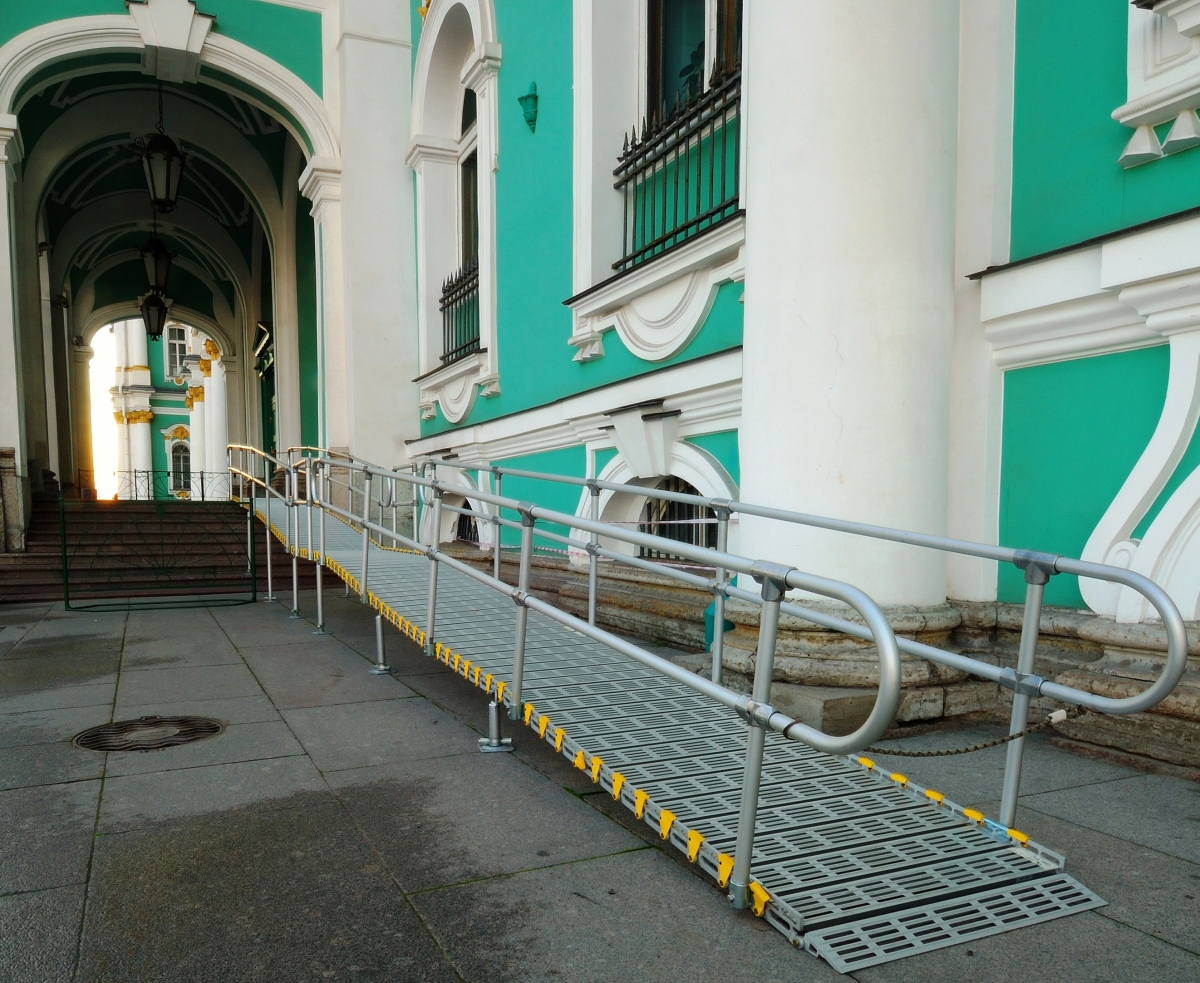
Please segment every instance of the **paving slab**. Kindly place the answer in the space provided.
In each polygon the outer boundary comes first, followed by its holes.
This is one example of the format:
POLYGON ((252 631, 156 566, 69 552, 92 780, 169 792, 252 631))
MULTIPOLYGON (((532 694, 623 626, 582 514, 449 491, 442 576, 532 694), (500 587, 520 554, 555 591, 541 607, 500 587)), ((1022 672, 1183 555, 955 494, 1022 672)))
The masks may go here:
POLYGON ((756 983, 829 983, 845 979, 824 964, 794 949, 781 935, 754 916, 734 913, 723 896, 652 847, 631 853, 519 873, 512 876, 414 894, 411 899, 466 980, 493 983, 555 980, 561 983, 638 980, 752 980, 756 983))
POLYGON ((244 664, 200 667, 185 667, 136 670, 123 672, 117 696, 117 714, 121 715, 125 706, 232 698, 254 696, 262 693, 258 683, 244 664))
POLYGON ((41 891, 0 897, 0 924, 5 928, 0 934, 0 977, 9 983, 51 983, 70 979, 74 968, 79 927, 83 911, 85 889, 82 884, 41 891))
POLYGON ((449 716, 423 698, 406 699, 283 710, 282 715, 315 764, 324 772, 363 767, 397 761, 444 757, 468 752, 478 753, 475 735, 459 725, 449 716))
POLYGON ((0 755, 0 790, 71 782, 102 777, 104 770, 104 755, 78 748, 67 742, 37 744, 6 748, 0 755))
POLYGON ((120 661, 119 648, 111 651, 93 654, 69 654, 48 658, 15 658, 12 651, 0 661, 0 692, 9 695, 40 692, 61 687, 115 683, 120 661))
POLYGON ((282 981, 351 979, 448 983, 459 978, 340 806, 326 795, 293 794, 281 807, 268 810, 256 807, 170 826, 99 837, 93 869, 92 895, 83 936, 79 983, 153 978, 164 983, 206 981, 282 981))
POLYGON ((389 676, 371 674, 369 662, 333 639, 305 647, 239 648, 244 659, 276 707, 281 709, 357 703, 408 698, 414 695, 410 689, 389 676))
POLYGON ((29 711, 24 712, 0 714, 0 748, 11 748, 68 741, 82 730, 109 722, 111 717, 111 693, 109 703, 93 706, 29 711))
POLYGON ((328 791, 318 771, 305 756, 294 756, 268 760, 223 764, 116 777, 106 780, 99 822, 99 829, 109 832, 189 819, 202 815, 284 799, 301 791, 328 791))
POLYGON ((59 686, 48 683, 46 688, 11 694, 0 689, 0 714, 6 714, 101 706, 112 707, 116 689, 116 676, 103 681, 71 686, 59 686))
MULTIPOLYGON (((266 696, 261 692, 249 696, 210 700, 158 702, 135 705, 122 705, 120 709, 120 719, 135 719, 143 716, 186 715, 207 717, 219 720, 225 724, 240 724, 280 720, 279 714, 266 696)), ((0 732, 4 726, 0 718, 0 732)))
POLYGON ((32 625, 39 621, 56 606, 61 610, 61 604, 57 605, 50 602, 38 602, 13 604, 0 602, 0 626, 21 625, 32 625))
POLYGON ((0 840, 0 894, 37 890, 85 882, 101 782, 93 780, 12 790, 0 792, 0 829, 5 830, 0 840))
POLYGON ((110 654, 119 654, 122 648, 122 639, 120 634, 76 634, 59 637, 31 637, 27 633, 23 638, 10 647, 5 657, 9 660, 40 659, 56 659, 64 657, 110 654))
POLYGON ((642 846, 638 839, 507 754, 486 754, 476 751, 451 759, 419 760, 327 774, 327 779, 365 834, 372 840, 404 890, 411 891, 625 851, 642 846))
POLYGON ((1084 828, 1109 834, 1193 863, 1200 863, 1200 839, 1196 836, 1200 825, 1200 784, 1182 781, 1161 775, 1137 774, 1120 780, 1022 797, 1022 803, 1034 811, 1066 820, 1084 828))
POLYGON ((1200 954, 1200 866, 1108 834, 1099 833, 1059 819, 1030 810, 1025 817, 1026 830, 1039 842, 1051 843, 1067 856, 1067 870, 1106 900, 1109 904, 1099 912, 1103 916, 1196 953, 1200 954))
POLYGON ((188 744, 151 751, 110 752, 107 757, 107 777, 113 777, 237 762, 266 760, 304 754, 303 750, 283 720, 230 725, 216 736, 188 744))

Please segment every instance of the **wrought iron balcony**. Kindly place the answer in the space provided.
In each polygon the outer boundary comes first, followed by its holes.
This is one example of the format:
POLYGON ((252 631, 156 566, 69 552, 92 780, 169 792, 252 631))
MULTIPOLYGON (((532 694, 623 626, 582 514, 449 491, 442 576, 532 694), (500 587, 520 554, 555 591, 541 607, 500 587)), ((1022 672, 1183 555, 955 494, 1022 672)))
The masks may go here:
POLYGON ((480 344, 479 297, 479 269, 477 261, 472 261, 444 282, 440 304, 443 321, 443 346, 442 363, 451 363, 479 350, 480 344))
POLYGON ((664 120, 653 119, 628 137, 614 174, 616 187, 624 195, 623 256, 613 267, 621 273, 697 236, 739 213, 740 139, 740 64, 726 74, 716 70, 707 90, 685 104, 678 104, 664 120))

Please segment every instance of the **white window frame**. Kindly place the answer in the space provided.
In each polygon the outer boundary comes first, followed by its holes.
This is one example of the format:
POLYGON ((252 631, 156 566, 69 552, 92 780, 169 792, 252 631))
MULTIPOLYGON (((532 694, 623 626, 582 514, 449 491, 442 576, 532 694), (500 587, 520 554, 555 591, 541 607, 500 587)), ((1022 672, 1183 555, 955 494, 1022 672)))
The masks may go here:
POLYGON ((163 353, 164 357, 164 374, 167 379, 173 380, 182 378, 185 370, 184 359, 189 352, 188 330, 184 325, 174 322, 167 325, 164 335, 163 353), (173 366, 171 357, 172 347, 177 344, 181 347, 180 356, 177 364, 173 366), (171 336, 173 332, 180 332, 181 337, 177 342, 172 340, 171 336))

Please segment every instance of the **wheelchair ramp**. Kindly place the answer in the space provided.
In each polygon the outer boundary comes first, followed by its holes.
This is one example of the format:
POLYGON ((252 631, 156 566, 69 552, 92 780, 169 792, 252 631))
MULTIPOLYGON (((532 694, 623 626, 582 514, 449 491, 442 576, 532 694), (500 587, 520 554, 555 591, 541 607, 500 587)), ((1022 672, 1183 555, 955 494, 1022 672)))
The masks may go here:
MULTIPOLYGON (((754 909, 793 942, 844 973, 1101 906, 1105 901, 1063 872, 1063 857, 899 774, 882 773, 869 758, 827 755, 768 731, 752 868, 754 909)), ((747 728, 733 712, 621 654, 531 611, 528 624, 521 720, 724 887, 732 870, 747 728)), ((508 693, 516 607, 511 600, 443 565, 439 575, 436 633, 438 658, 453 672, 512 706, 508 693)), ((368 563, 369 603, 399 629, 418 641, 422 633, 409 618, 425 618, 430 561, 418 554, 371 545, 368 563)), ((326 518, 326 565, 358 591, 363 535, 331 517, 326 518)), ((307 555, 307 532, 301 508, 301 555, 307 555)), ((283 508, 276 503, 271 519, 284 526, 283 508)))

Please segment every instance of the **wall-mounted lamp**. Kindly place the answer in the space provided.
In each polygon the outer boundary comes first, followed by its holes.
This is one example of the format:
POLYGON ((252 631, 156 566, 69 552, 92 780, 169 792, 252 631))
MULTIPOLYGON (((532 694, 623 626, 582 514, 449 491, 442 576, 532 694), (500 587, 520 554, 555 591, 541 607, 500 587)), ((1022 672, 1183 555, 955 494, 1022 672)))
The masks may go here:
POLYGON ((537 87, 535 82, 531 82, 529 90, 525 95, 518 97, 518 101, 521 106, 525 120, 529 127, 531 132, 535 132, 536 123, 538 114, 538 100, 537 87))

